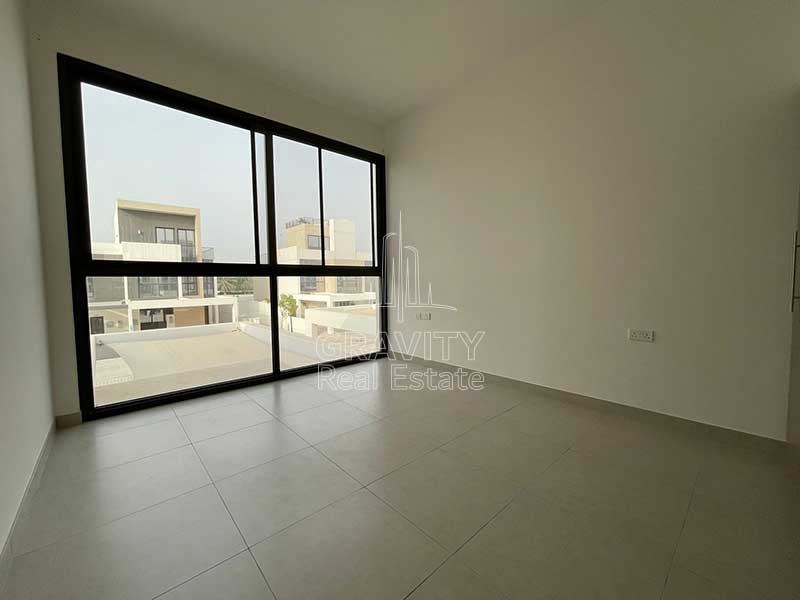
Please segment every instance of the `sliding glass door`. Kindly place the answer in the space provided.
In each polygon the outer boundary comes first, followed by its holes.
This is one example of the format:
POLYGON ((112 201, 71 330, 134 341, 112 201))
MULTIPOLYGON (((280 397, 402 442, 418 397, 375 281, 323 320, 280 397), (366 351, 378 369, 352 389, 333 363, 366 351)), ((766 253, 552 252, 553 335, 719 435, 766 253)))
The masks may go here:
POLYGON ((381 243, 385 224, 384 157, 68 57, 59 56, 63 143, 77 352, 82 411, 86 420, 124 410, 308 372, 320 365, 378 356, 385 347, 385 322, 381 305, 381 243))

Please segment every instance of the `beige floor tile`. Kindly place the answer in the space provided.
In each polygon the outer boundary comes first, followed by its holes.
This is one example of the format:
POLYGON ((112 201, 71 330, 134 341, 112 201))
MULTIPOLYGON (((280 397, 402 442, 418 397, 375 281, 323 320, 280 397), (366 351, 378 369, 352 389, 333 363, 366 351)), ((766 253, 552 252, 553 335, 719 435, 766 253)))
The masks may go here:
POLYGON ((370 485, 369 489, 387 502, 451 552, 456 549, 473 535, 510 501, 518 487, 516 483, 483 469, 460 462, 444 452, 434 451, 370 485))
POLYGON ((43 486, 70 479, 75 479, 91 475, 94 471, 115 466, 150 456, 189 444, 189 440, 180 424, 177 420, 166 420, 98 437, 84 437, 79 431, 67 430, 63 433, 57 432, 42 482, 43 486))
POLYGON ((459 406, 440 405, 431 402, 417 409, 403 412, 386 418, 385 422, 394 426, 425 434, 435 440, 438 446, 444 444, 484 423, 485 419, 479 417, 459 406))
POLYGON ((409 596, 408 600, 503 600, 507 597, 486 585, 474 572, 460 564, 455 558, 451 558, 409 596))
POLYGON ((245 401, 249 398, 242 390, 235 390, 233 391, 225 392, 183 401, 175 403, 172 406, 177 416, 182 416, 230 405, 245 401))
POLYGON ((249 551, 245 551, 205 572, 174 589, 158 597, 157 600, 275 600, 249 551))
POLYGON ((744 484, 737 494, 731 485, 729 495, 719 493, 727 487, 702 486, 698 483, 676 553, 676 563, 718 584, 764 597, 780 599, 796 599, 800 593, 800 498, 795 488, 789 485, 783 488, 776 486, 769 490, 755 491, 744 484))
POLYGON ((510 410, 503 413, 494 420, 511 426, 528 435, 537 436, 543 435, 554 440, 558 440, 571 445, 597 427, 607 412, 600 409, 593 409, 550 398, 531 397, 510 410))
POLYGON ((525 401, 527 395, 514 389, 496 384, 486 383, 483 390, 453 391, 440 396, 439 403, 447 405, 457 406, 483 419, 489 419, 509 410, 525 401))
POLYGON ((184 446, 157 455, 96 472, 87 477, 40 489, 33 499, 29 511, 15 529, 13 542, 14 554, 21 554, 143 509, 205 485, 210 481, 192 446, 184 446))
POLYGON ((318 372, 314 387, 340 400, 378 389, 382 389, 387 381, 385 370, 380 367, 380 361, 370 361, 365 363, 361 363, 318 372))
POLYGON ((513 598, 538 599, 562 598, 566 599, 629 600, 658 600, 669 568, 674 546, 658 543, 641 531, 626 529, 617 523, 591 510, 578 511, 559 502, 541 497, 516 498, 498 517, 485 527, 457 553, 456 557, 488 583, 513 598))
POLYGON ((282 600, 303 599, 349 600, 364 599, 375 600, 403 598, 445 559, 446 553, 402 517, 365 489, 334 504, 254 547, 252 551, 277 597, 282 600))
POLYGON ((477 466, 511 479, 522 485, 526 485, 568 450, 568 446, 564 441, 554 440, 544 435, 530 436, 507 424, 493 420, 481 425, 443 446, 442 450, 465 463, 477 466))
POLYGON ((396 426, 379 421, 320 443, 317 448, 362 484, 368 484, 396 469, 407 464, 438 446, 437 440, 427 434, 415 431, 411 428, 396 426))
POLYGON ((200 489, 42 549, 15 558, 7 590, 10 600, 58 599, 63 600, 130 600, 153 597, 185 581, 242 551, 245 545, 213 485, 200 489))
POLYGON ((425 394, 411 391, 396 391, 388 389, 380 389, 359 394, 345 398, 345 402, 361 410, 378 418, 383 418, 395 415, 409 410, 426 406, 429 399, 425 394))
POLYGON ((88 422, 82 425, 80 429, 86 433, 97 436, 106 435, 166 420, 174 420, 176 417, 171 405, 166 405, 147 409, 139 410, 132 412, 88 422))
POLYGON ((648 535, 659 541, 674 547, 682 528, 692 493, 653 478, 634 475, 616 463, 597 456, 586 456, 570 450, 532 481, 526 493, 542 494, 577 511, 591 510, 600 515, 607 515, 622 527, 646 531, 648 535))
POLYGON ((238 403, 180 417, 179 418, 189 437, 192 442, 197 442, 271 420, 275 418, 252 400, 238 403))
POLYGON ((659 484, 666 484, 690 492, 694 487, 702 460, 709 445, 703 439, 692 435, 685 428, 663 422, 659 419, 642 416, 638 418, 618 415, 608 415, 598 419, 596 425, 572 444, 573 449, 583 454, 595 456, 624 470, 637 480, 649 480, 659 484))
POLYGON ((248 544, 252 545, 339 499, 359 489, 362 486, 313 448, 307 448, 218 482, 218 489, 248 544))
POLYGON ((734 589, 722 588, 709 580, 680 567, 673 567, 669 575, 662 600, 759 600, 759 597, 734 589))
POLYGON ((307 376, 296 377, 243 388, 242 392, 252 399, 266 398, 274 395, 278 392, 283 393, 287 393, 293 391, 308 391, 309 387, 312 387, 312 380, 316 376, 307 376))
POLYGON ((277 417, 282 417, 294 414, 313 408, 336 402, 337 398, 317 389, 311 385, 301 382, 289 381, 291 382, 276 382, 264 385, 266 387, 248 388, 247 392, 253 400, 270 413, 277 417))
POLYGON ((276 420, 272 420, 260 424, 196 443, 195 448, 212 478, 216 481, 309 446, 306 442, 284 425, 276 420))
POLYGON ((310 444, 316 444, 327 439, 358 428, 376 421, 376 417, 363 412, 344 402, 336 402, 291 415, 282 417, 282 421, 310 444))

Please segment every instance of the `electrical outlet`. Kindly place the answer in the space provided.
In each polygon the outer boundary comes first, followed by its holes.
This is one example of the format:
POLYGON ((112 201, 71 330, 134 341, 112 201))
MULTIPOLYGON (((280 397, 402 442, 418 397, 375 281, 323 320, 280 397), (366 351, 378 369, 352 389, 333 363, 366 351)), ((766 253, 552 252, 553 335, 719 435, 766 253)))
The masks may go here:
POLYGON ((629 341, 650 342, 654 342, 654 330, 632 329, 627 329, 629 341))

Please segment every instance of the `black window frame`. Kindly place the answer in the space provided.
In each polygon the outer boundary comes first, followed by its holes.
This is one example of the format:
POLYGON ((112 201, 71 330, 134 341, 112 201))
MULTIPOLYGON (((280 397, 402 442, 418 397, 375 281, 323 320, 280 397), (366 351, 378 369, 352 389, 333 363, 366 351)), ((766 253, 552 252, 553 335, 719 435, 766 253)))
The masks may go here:
MULTIPOLYGON (((76 352, 81 413, 84 420, 90 420, 181 400, 315 372, 323 365, 339 366, 384 357, 388 346, 388 311, 385 303, 379 303, 379 348, 375 353, 291 369, 281 369, 279 327, 271 327, 272 373, 160 394, 100 407, 95 407, 89 340, 89 312, 87 292, 87 277, 191 277, 240 276, 269 278, 272 324, 278 323, 278 276, 319 277, 354 276, 379 278, 380 289, 384 292, 386 283, 382 277, 386 223, 385 157, 381 154, 243 111, 60 53, 57 57, 61 126, 76 352), (83 82, 188 113, 245 129, 250 131, 253 211, 254 261, 249 263, 128 261, 96 259, 92 258, 83 123, 81 86, 83 82), (325 238, 321 238, 321 264, 279 264, 277 258, 273 146, 275 136, 315 146, 319 156, 326 150, 370 162, 374 173, 372 196, 372 233, 375 238, 372 264, 363 266, 325 265, 325 238), (261 263, 259 205, 256 167, 266 168, 267 263, 261 263), (256 165, 255 137, 258 133, 265 136, 265 165, 256 165)), ((324 198, 320 179, 320 219, 324 224, 324 198)))

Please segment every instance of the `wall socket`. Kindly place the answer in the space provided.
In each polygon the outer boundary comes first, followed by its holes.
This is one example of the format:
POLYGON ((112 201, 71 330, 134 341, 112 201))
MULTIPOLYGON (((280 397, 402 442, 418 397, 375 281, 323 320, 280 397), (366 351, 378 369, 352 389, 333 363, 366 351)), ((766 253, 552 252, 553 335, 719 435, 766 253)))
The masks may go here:
POLYGON ((648 342, 654 342, 654 330, 632 329, 629 328, 627 331, 629 341, 648 342))

